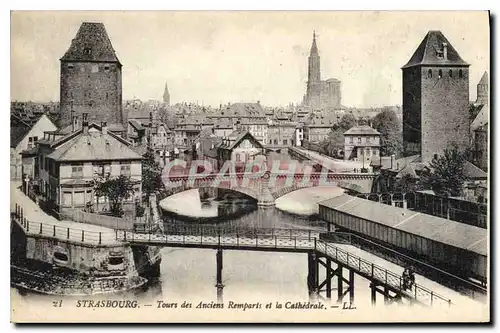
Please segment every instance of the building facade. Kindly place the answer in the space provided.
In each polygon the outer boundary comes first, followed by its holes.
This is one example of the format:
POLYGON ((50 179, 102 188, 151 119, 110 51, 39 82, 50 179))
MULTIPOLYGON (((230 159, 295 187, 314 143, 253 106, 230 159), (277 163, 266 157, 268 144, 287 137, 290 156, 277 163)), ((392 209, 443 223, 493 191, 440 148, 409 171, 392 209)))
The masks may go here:
POLYGON ((355 160, 364 162, 366 165, 370 165, 371 161, 375 159, 380 159, 380 133, 369 126, 357 126, 350 129, 344 133, 344 160, 355 160))
POLYGON ((21 154, 24 152, 30 151, 34 149, 38 140, 42 139, 45 131, 55 131, 57 128, 55 124, 45 114, 40 116, 34 125, 30 126, 14 115, 11 116, 11 145, 10 149, 11 153, 10 166, 10 175, 12 180, 21 180, 27 175, 33 178, 34 174, 34 162, 32 154, 21 154), (23 169, 23 164, 26 167, 23 169))
POLYGON ((88 121, 97 123, 107 122, 109 129, 114 132, 125 132, 127 117, 122 108, 122 65, 118 59, 103 24, 97 23, 84 22, 80 27, 68 50, 60 60, 60 110, 59 127, 63 128, 72 124, 72 119, 75 115, 81 118, 84 113, 88 113, 88 121))
POLYGON ((75 131, 61 137, 49 132, 45 133, 44 137, 38 141, 38 150, 37 157, 39 169, 38 187, 43 205, 51 211, 55 211, 62 217, 70 215, 73 210, 89 209, 93 212, 104 212, 109 210, 108 198, 96 197, 93 190, 93 180, 100 177, 116 177, 122 175, 129 177, 134 187, 134 194, 123 203, 123 210, 133 215, 135 211, 135 202, 141 198, 142 168, 141 170, 142 157, 130 148, 130 143, 119 136, 96 124, 89 124, 84 120, 81 127, 75 131))
POLYGON ((431 161, 436 154, 440 154, 453 143, 464 149, 468 146, 469 140, 469 65, 459 55, 443 34, 439 31, 429 31, 407 64, 403 66, 403 130, 404 152, 405 156, 421 155, 423 163, 431 161))
POLYGON ((316 35, 314 31, 313 36, 313 40, 310 53, 308 60, 308 78, 306 92, 303 100, 303 104, 314 109, 332 108, 334 109, 341 108, 341 81, 337 79, 333 78, 323 81, 321 79, 321 75, 320 58, 316 41, 316 35))

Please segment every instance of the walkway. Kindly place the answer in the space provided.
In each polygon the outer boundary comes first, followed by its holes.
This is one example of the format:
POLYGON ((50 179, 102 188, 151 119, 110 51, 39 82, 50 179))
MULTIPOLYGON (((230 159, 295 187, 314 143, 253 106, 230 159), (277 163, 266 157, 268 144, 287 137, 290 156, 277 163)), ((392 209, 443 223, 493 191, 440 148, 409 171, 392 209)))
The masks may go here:
POLYGON ((50 238, 56 238, 86 245, 119 245, 124 244, 120 241, 116 240, 115 230, 104 227, 67 220, 58 220, 54 217, 47 214, 18 188, 16 183, 11 182, 11 204, 11 212, 16 212, 17 207, 18 216, 14 216, 14 220, 25 230, 26 234, 39 237, 50 238))
POLYGON ((300 147, 293 147, 292 149, 297 151, 306 156, 312 161, 321 164, 329 169, 334 170, 340 172, 353 172, 355 168, 358 170, 363 168, 363 163, 354 161, 349 161, 338 159, 333 158, 325 155, 320 154, 317 152, 300 147))
POLYGON ((276 229, 248 230, 228 234, 216 233, 216 228, 202 229, 198 232, 191 230, 189 235, 186 229, 175 234, 171 231, 167 234, 143 234, 118 230, 116 235, 117 239, 134 244, 149 245, 169 247, 200 248, 236 250, 291 252, 307 253, 316 252, 350 269, 365 278, 386 286, 392 291, 401 295, 412 302, 418 303, 429 306, 436 303, 451 304, 450 300, 420 285, 416 285, 409 291, 402 291, 402 274, 397 274, 329 243, 319 240, 318 234, 312 231, 276 229))

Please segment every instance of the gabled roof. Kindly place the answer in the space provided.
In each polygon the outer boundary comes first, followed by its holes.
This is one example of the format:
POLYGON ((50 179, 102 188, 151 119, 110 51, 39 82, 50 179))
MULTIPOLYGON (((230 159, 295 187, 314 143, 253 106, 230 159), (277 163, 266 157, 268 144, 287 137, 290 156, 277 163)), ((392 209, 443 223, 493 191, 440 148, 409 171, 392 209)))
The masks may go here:
POLYGON ((380 133, 376 130, 369 126, 365 125, 361 126, 356 126, 351 128, 345 132, 344 131, 344 135, 380 135, 380 133))
POLYGON ((466 161, 464 165, 464 171, 467 176, 472 179, 476 180, 487 179, 488 175, 488 174, 473 164, 468 161, 466 161))
POLYGON ((59 60, 64 61, 78 61, 101 62, 115 62, 120 63, 116 55, 103 23, 99 23, 83 22, 65 55, 59 60))
POLYGON ((452 65, 469 66, 460 56, 458 53, 442 33, 441 31, 433 30, 429 31, 408 62, 403 68, 425 65, 440 65, 447 66, 452 65), (438 52, 442 52, 443 50, 444 43, 446 43, 447 49, 447 59, 438 56, 438 52))
POLYGON ((234 130, 229 136, 231 139, 230 145, 226 146, 223 145, 219 147, 221 148, 231 150, 238 146, 238 145, 243 139, 247 138, 251 141, 259 148, 263 148, 262 144, 247 130, 234 130))
POLYGON ((48 157, 57 161, 88 161, 111 160, 119 160, 142 159, 142 156, 133 151, 126 142, 124 142, 115 135, 109 132, 105 134, 101 132, 100 128, 93 124, 93 127, 98 130, 90 131, 85 135, 82 130, 79 130, 77 135, 62 143, 55 151, 48 155, 48 157))
POLYGON ((485 71, 478 84, 481 85, 488 85, 489 83, 488 77, 488 73, 485 71))

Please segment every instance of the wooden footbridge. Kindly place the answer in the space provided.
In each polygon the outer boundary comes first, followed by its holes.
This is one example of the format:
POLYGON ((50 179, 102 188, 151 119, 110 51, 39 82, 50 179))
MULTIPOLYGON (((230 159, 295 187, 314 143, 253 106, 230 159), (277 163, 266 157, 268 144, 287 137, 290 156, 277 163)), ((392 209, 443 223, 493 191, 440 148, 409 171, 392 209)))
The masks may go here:
POLYGON ((167 226, 161 233, 118 230, 103 232, 79 229, 55 224, 28 221, 16 204, 16 210, 10 214, 12 221, 20 226, 29 237, 50 238, 74 243, 87 242, 98 245, 110 242, 128 243, 134 245, 193 248, 206 248, 216 250, 217 274, 216 284, 219 300, 222 300, 223 283, 222 285, 223 250, 267 251, 304 253, 308 255, 308 272, 307 285, 312 298, 319 296, 331 299, 333 283, 337 292, 337 301, 342 303, 348 294, 350 304, 354 303, 355 275, 370 280, 371 297, 372 303, 376 302, 377 294, 383 296, 385 303, 400 302, 430 306, 438 304, 452 305, 452 301, 416 283, 411 289, 404 289, 402 276, 351 253, 319 237, 320 233, 314 230, 294 229, 227 229, 205 226, 201 227, 167 226), (324 269, 324 274, 320 274, 320 269, 324 269), (326 277, 320 281, 320 275, 326 277))

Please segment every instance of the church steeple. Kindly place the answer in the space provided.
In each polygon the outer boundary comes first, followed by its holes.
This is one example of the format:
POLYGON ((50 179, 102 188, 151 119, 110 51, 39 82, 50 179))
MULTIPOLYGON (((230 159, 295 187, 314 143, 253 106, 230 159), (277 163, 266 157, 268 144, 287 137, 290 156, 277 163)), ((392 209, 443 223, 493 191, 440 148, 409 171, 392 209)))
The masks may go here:
POLYGON ((168 105, 170 105, 170 96, 168 88, 168 85, 166 81, 165 86, 165 88, 163 96, 163 102, 168 105))
POLYGON ((316 34, 314 30, 313 33, 313 40, 310 54, 309 59, 308 78, 308 82, 311 84, 318 83, 321 81, 320 68, 320 59, 318 50, 316 42, 316 34))
POLYGON ((317 56, 318 54, 318 49, 316 43, 316 37, 315 30, 313 30, 313 41, 312 43, 310 55, 313 56, 313 55, 317 56))

